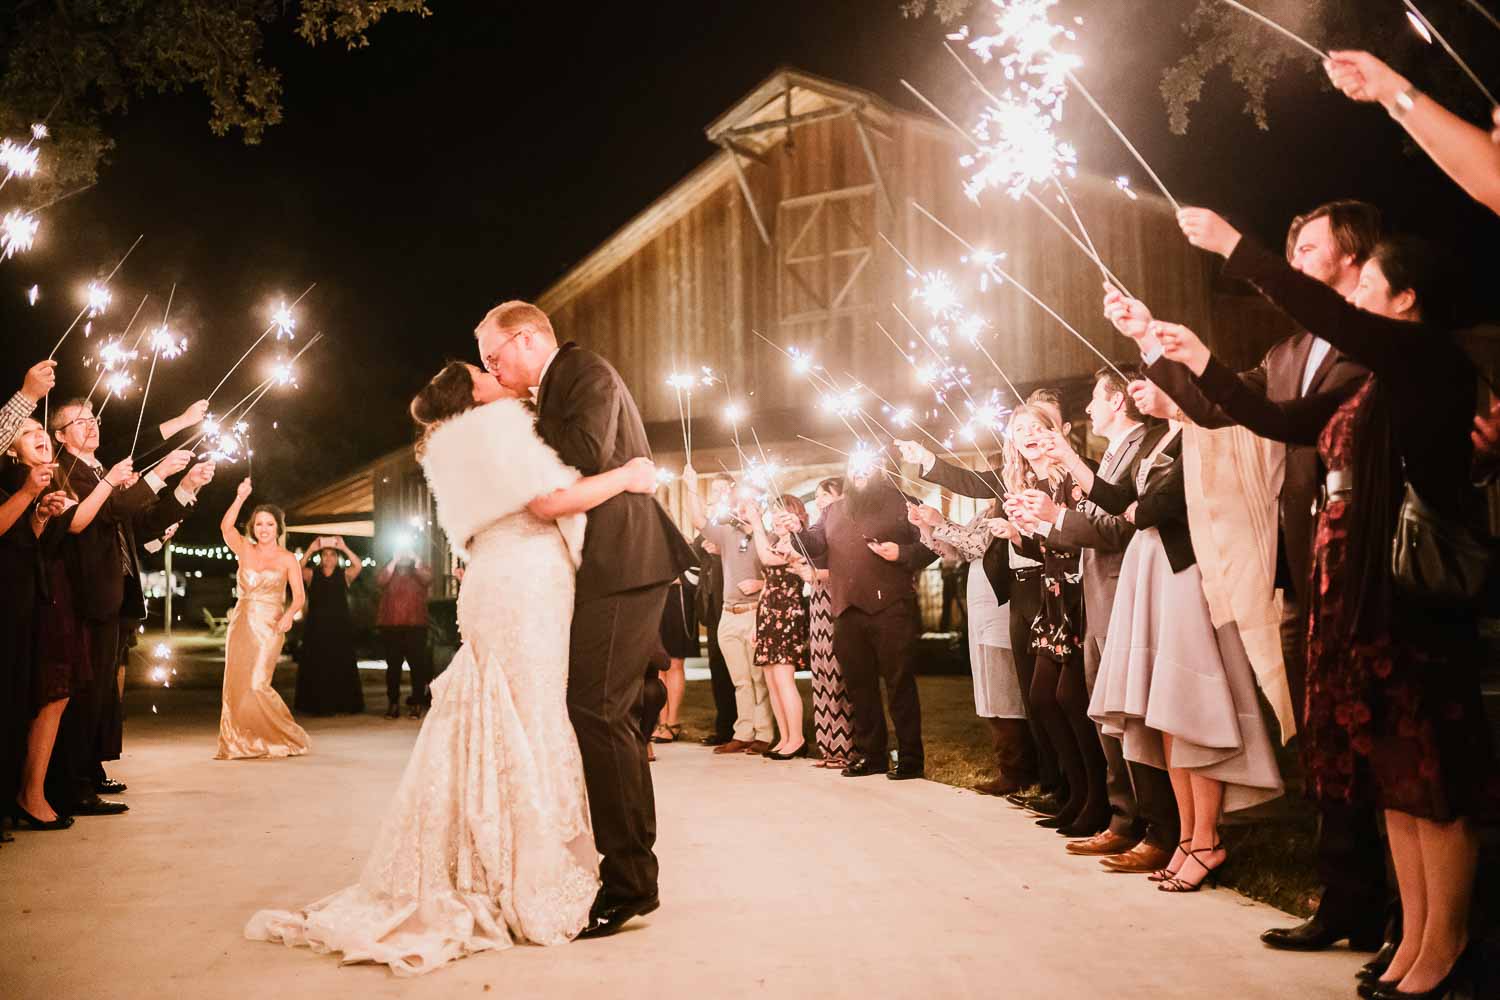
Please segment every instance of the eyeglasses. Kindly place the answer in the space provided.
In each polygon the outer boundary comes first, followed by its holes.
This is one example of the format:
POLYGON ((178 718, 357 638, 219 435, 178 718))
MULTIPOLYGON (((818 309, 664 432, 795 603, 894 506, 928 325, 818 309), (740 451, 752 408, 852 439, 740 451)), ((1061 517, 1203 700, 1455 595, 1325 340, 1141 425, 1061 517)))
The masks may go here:
POLYGON ((496 370, 499 352, 508 344, 526 330, 522 329, 517 331, 507 338, 491 352, 483 357, 482 359, 485 370, 490 374, 495 375, 499 374, 496 370))
POLYGON ((65 430, 70 427, 76 424, 81 424, 97 428, 102 426, 102 418, 98 417, 84 417, 77 418, 64 424, 61 429, 65 430))

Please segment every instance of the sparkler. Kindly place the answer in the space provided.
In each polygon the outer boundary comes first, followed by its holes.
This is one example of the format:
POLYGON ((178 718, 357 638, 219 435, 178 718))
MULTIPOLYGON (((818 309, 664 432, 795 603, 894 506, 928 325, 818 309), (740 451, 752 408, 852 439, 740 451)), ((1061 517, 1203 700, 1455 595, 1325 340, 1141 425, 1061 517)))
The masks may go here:
POLYGON ((691 464, 691 453, 688 428, 689 422, 684 405, 683 395, 686 390, 690 398, 691 389, 696 382, 695 376, 673 372, 666 380, 666 384, 674 390, 679 411, 679 416, 686 464, 691 464))
POLYGON ((39 286, 35 284, 27 290, 26 297, 29 305, 34 307, 39 299, 40 293, 39 286))
POLYGON ((80 321, 87 315, 91 319, 99 314, 109 305, 109 283, 144 237, 141 233, 103 281, 90 282, 86 295, 86 304, 78 314, 48 355, 48 360, 55 358, 57 352, 80 321))
POLYGON ((1162 194, 1172 206, 1174 213, 1181 211, 1181 206, 1149 163, 1082 83, 1076 77, 1071 70, 1066 70, 1063 75, 1072 86, 1103 119, 1150 177, 1162 194))
POLYGON ((1327 53, 1277 22, 1235 0, 1222 0, 1228 5, 1248 15, 1286 37, 1322 60, 1329 58, 1327 53))
MULTIPOLYGON (((1027 187, 1021 194, 1043 212, 1075 245, 1080 251, 1098 266, 1107 270, 1107 266, 1078 237, 1064 222, 1060 219, 1027 187)), ((947 126, 977 150, 982 148, 978 141, 911 84, 903 79, 900 83, 947 126)), ((1133 200, 1139 197, 1132 192, 1127 192, 1133 200)), ((1116 277, 1116 285, 1125 290, 1116 277)))
POLYGON ((0 221, 0 260, 8 259, 16 254, 26 252, 32 248, 39 226, 39 221, 33 214, 19 210, 11 210, 0 221))
POLYGON ((1468 5, 1470 6, 1489 22, 1495 28, 1500 29, 1500 20, 1485 7, 1476 0, 1467 0, 1468 5))
POLYGON ((29 178, 35 175, 38 169, 39 152, 33 145, 34 141, 22 146, 7 138, 0 141, 0 165, 6 168, 6 176, 0 183, 1 188, 13 177, 29 178))
MULTIPOLYGON (((124 339, 133 327, 149 297, 149 293, 143 296, 137 308, 125 328, 115 340, 119 350, 123 350, 124 339)), ((87 400, 92 401, 94 391, 104 376, 105 372, 114 370, 107 364, 101 350, 101 356, 97 359, 100 366, 100 374, 90 391, 87 400)), ((129 351, 133 352, 141 344, 139 335, 129 351)), ((105 400, 99 409, 100 415, 106 407, 110 398, 107 394, 105 400)), ((131 358, 120 358, 116 364, 122 364, 131 358)))
MULTIPOLYGON (((1090 351, 1102 360, 1105 365, 1126 381, 1129 381, 1114 363, 1053 309, 1010 274, 992 262, 986 266, 994 278, 1008 281, 1062 326, 1090 351)), ((935 215, 918 203, 913 202, 913 207, 972 253, 975 249, 971 244, 935 215)))
POLYGON ((279 340, 284 336, 290 339, 295 329, 296 321, 292 311, 316 286, 315 281, 288 306, 282 301, 273 308, 271 322, 262 333, 228 370, 207 397, 210 402, 238 368, 263 341, 274 332, 279 340))
POLYGON ((175 282, 171 288, 164 311, 162 323, 152 334, 151 363, 143 392, 136 426, 129 454, 134 454, 138 443, 149 393, 158 359, 164 356, 164 352, 171 352, 165 356, 174 358, 181 354, 186 344, 185 340, 179 345, 167 326, 170 311, 170 307, 175 295, 175 282))
POLYGON ((1500 102, 1469 65, 1457 52, 1447 40, 1411 0, 1403 0, 1409 21, 1428 44, 1436 41, 1483 94, 1492 107, 1500 105, 1500 102))

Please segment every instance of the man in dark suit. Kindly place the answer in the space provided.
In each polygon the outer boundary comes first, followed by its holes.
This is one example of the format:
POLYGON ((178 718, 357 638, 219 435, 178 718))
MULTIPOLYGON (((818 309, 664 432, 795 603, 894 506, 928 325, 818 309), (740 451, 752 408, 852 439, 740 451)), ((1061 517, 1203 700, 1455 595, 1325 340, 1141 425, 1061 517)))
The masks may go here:
MULTIPOLYGON (((568 709, 579 740, 603 884, 582 937, 613 934, 628 920, 659 907, 654 796, 645 741, 640 730, 645 666, 659 644, 659 624, 670 582, 695 561, 691 549, 654 496, 622 493, 589 511, 582 561, 578 572, 570 644, 568 709)), ((585 477, 615 469, 638 457, 650 458, 648 440, 637 406, 617 371, 605 359, 571 342, 559 346, 547 314, 532 304, 511 300, 492 309, 475 330, 485 368, 514 392, 535 394, 540 437, 585 477)))
MULTIPOLYGON (((107 777, 103 762, 120 758, 124 715, 116 675, 130 630, 146 616, 136 535, 154 539, 185 516, 205 478, 199 471, 194 481, 160 497, 165 479, 183 470, 193 458, 190 451, 173 451, 152 470, 108 498, 88 528, 76 537, 75 600, 88 637, 93 683, 86 697, 70 699, 59 730, 59 758, 65 765, 71 813, 86 815, 118 814, 129 809, 124 803, 100 798, 100 793, 122 793, 126 786, 107 777)), ((99 445, 99 423, 87 399, 66 400, 51 413, 50 429, 59 443, 59 471, 77 497, 87 497, 103 479, 107 471, 95 455, 99 445)), ((209 477, 213 467, 203 463, 209 477)))
MULTIPOLYGON (((1069 853, 1103 858, 1107 868, 1125 872, 1149 872, 1165 867, 1180 835, 1175 798, 1165 770, 1127 763, 1120 740, 1100 733, 1106 764, 1106 784, 1111 810, 1110 826, 1096 836, 1067 844, 1069 853)), ((1060 508, 1041 493, 1027 494, 1036 530, 1055 546, 1080 550, 1086 609, 1084 655, 1086 688, 1092 696, 1103 653, 1124 552, 1135 532, 1134 525, 1089 503, 1083 512, 1060 508)), ((1139 456, 1150 455, 1168 428, 1164 425, 1147 427, 1128 390, 1130 382, 1108 367, 1095 372, 1094 388, 1087 409, 1094 434, 1110 442, 1095 474, 1108 484, 1133 480, 1139 456)))
MULTIPOLYGON (((916 575, 937 557, 907 518, 909 500, 888 478, 892 472, 883 455, 847 472, 845 497, 815 525, 797 534, 799 547, 812 558, 827 557, 828 584, 834 617, 834 652, 844 673, 854 712, 856 759, 841 772, 846 778, 883 774, 894 780, 921 778, 925 773, 920 707, 913 663, 921 625, 915 586, 916 575), (880 693, 880 677, 885 679, 891 715, 896 727, 898 757, 896 770, 889 770, 887 725, 880 693)), ((798 533, 801 522, 785 510, 775 516, 778 531, 798 533)))
MULTIPOLYGON (((1267 930, 1261 940, 1273 947, 1292 950, 1322 950, 1347 937, 1354 946, 1372 950, 1380 945, 1387 899, 1385 861, 1374 810, 1365 807, 1322 804, 1316 856, 1324 889, 1317 912, 1300 926, 1267 930)), ((1280 505, 1278 559, 1278 581, 1288 595, 1283 647, 1289 687, 1298 712, 1305 711, 1305 652, 1299 607, 1305 607, 1312 554, 1313 508, 1322 486, 1322 471, 1316 447, 1287 445, 1280 505)), ((1380 214, 1375 207, 1355 200, 1328 203, 1294 220, 1288 232, 1287 257, 1293 267, 1348 296, 1358 283, 1360 269, 1380 238, 1380 214)), ((1272 346, 1258 367, 1240 375, 1246 386, 1274 401, 1290 401, 1309 394, 1351 388, 1369 372, 1305 330, 1272 346)), ((1141 344, 1148 378, 1168 394, 1195 423, 1211 429, 1234 423, 1198 390, 1188 369, 1161 356, 1160 347, 1147 340, 1145 326, 1152 318, 1141 304, 1112 292, 1105 307, 1115 326, 1141 344)))

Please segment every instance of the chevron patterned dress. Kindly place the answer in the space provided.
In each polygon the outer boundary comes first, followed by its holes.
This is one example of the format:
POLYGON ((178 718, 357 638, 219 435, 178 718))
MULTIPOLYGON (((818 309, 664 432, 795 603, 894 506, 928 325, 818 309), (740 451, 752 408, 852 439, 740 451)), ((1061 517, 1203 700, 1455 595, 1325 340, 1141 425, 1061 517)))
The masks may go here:
POLYGON ((810 625, 809 631, 815 737, 817 748, 825 761, 849 761, 854 755, 853 710, 844 681, 842 670, 833 653, 834 630, 831 597, 825 585, 815 582, 812 586, 810 625))

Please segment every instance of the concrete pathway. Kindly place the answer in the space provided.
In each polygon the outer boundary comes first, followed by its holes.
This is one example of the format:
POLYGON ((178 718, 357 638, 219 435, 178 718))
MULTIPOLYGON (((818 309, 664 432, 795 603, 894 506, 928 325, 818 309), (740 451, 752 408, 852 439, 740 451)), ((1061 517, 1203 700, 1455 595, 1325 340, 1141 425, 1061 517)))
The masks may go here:
POLYGON ((303 997, 597 996, 670 999, 919 997, 1299 998, 1348 997, 1361 956, 1341 950, 1319 955, 1281 955, 1262 948, 1256 934, 1292 918, 1222 889, 1179 897, 1158 892, 1141 877, 1105 875, 1094 861, 1066 856, 1061 840, 1003 802, 931 783, 842 778, 806 763, 720 758, 689 744, 661 748, 657 774, 663 909, 617 938, 550 949, 525 947, 464 960, 418 980, 398 980, 381 967, 339 967, 333 958, 242 939, 240 928, 257 907, 294 908, 353 881, 415 735, 416 723, 366 717, 308 721, 314 752, 306 758, 269 762, 214 762, 217 704, 209 691, 175 691, 135 696, 125 758, 111 772, 131 785, 127 816, 81 819, 70 833, 18 833, 16 843, 0 848, 0 995, 14 999, 203 997, 290 1000, 303 997))

